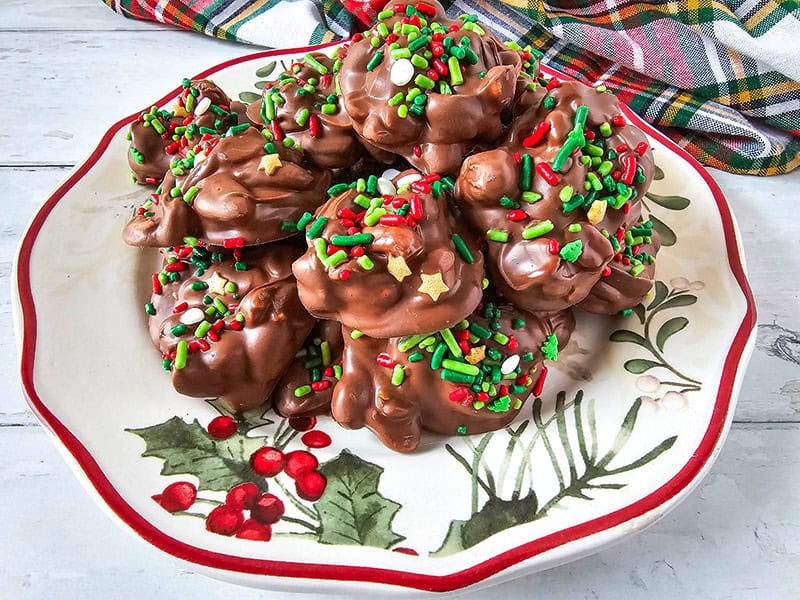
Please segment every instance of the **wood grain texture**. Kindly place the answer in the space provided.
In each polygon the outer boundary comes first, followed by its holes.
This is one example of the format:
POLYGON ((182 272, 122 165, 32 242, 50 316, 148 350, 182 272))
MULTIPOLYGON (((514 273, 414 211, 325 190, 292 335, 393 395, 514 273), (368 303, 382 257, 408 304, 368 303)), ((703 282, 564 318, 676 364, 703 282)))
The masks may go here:
MULTIPOLYGON (((157 592, 159 597, 264 598, 264 593, 210 580, 177 565, 152 547, 123 533, 91 502, 28 409, 20 391, 10 312, 10 272, 16 245, 35 209, 69 172, 68 167, 85 158, 111 123, 143 107, 176 85, 179 80, 220 61, 256 50, 165 27, 131 21, 115 15, 98 0, 56 0, 46 3, 6 0, 0 4, 0 59, 7 89, 24 90, 26 101, 9 103, 0 113, 0 188, 4 193, 0 232, 0 498, 4 518, 0 520, 0 598, 51 598, 55 589, 62 598, 138 598, 157 592)), ((759 341, 744 381, 731 436, 707 479, 682 505, 643 534, 589 558, 501 586, 493 592, 508 598, 652 598, 673 597, 750 599, 796 596, 800 581, 800 391, 800 226, 795 218, 800 172, 764 180, 714 172, 739 221, 759 312, 759 341)), ((269 594, 270 598, 311 598, 316 596, 269 594)), ((472 593, 464 598, 485 598, 487 593, 472 593)))

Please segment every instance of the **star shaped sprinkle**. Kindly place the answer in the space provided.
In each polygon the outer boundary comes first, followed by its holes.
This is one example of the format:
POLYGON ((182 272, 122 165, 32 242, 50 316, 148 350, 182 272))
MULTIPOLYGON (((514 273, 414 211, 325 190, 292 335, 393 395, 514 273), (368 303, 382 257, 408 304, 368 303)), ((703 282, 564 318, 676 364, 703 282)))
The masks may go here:
POLYGON ((387 269, 392 276, 400 282, 402 282, 405 277, 411 275, 411 271, 408 266, 405 260, 402 256, 397 256, 389 255, 388 260, 387 269))
POLYGON ((605 215, 607 207, 608 202, 605 200, 595 200, 592 204, 587 212, 587 218, 591 224, 597 224, 601 222, 605 215))
POLYGON ((478 364, 485 359, 485 352, 486 346, 471 347, 469 354, 465 355, 465 360, 469 363, 473 365, 478 364))
POLYGON ((434 302, 438 301, 439 296, 450 289, 443 281, 441 271, 434 274, 421 274, 422 285, 418 289, 417 291, 429 295, 434 302))
POLYGON ((258 170, 263 170, 269 175, 273 175, 282 165, 280 158, 278 154, 267 154, 261 158, 258 168, 258 170))
POLYGON ((176 104, 174 105, 173 106, 173 116, 178 117, 182 118, 188 116, 189 114, 183 106, 176 104))
POLYGON ((228 282, 225 278, 221 276, 215 271, 212 276, 208 279, 207 283, 208 287, 208 292, 219 295, 225 295, 225 286, 228 282))

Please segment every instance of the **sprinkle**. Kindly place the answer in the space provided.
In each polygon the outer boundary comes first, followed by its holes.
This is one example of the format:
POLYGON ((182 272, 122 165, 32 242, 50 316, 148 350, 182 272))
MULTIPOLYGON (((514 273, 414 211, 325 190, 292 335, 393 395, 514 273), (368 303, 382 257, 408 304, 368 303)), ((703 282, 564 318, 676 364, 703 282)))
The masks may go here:
POLYGON ((423 273, 420 275, 422 283, 417 290, 418 292, 427 294, 435 302, 437 302, 441 294, 446 292, 450 289, 443 281, 441 271, 433 274, 427 274, 423 273))
POLYGON ((313 389, 310 385, 303 385, 295 388, 294 392, 294 396, 300 398, 312 393, 313 389))
POLYGON ((425 75, 419 74, 414 79, 414 83, 421 88, 428 90, 432 90, 435 86, 435 82, 431 79, 425 75))
POLYGON ((397 281, 402 282, 404 278, 412 274, 403 256, 399 256, 389 255, 388 257, 387 270, 397 281))
POLYGON ((225 286, 228 282, 228 280, 221 276, 220 276, 218 272, 214 272, 207 282, 208 286, 208 291, 210 294, 221 295, 225 295, 225 286))
POLYGON ((350 334, 351 339, 356 340, 361 338, 364 334, 360 330, 354 329, 353 329, 350 334))
POLYGON ((188 352, 188 344, 186 340, 182 340, 177 343, 175 358, 174 361, 174 366, 176 370, 180 370, 185 368, 187 360, 188 352))
POLYGON ((548 372, 548 368, 544 365, 540 374, 536 382, 532 391, 532 394, 537 397, 541 395, 548 372))
POLYGON ((357 263, 363 270, 368 271, 374 269, 374 263, 368 256, 364 255, 357 258, 357 263))
POLYGON ((156 310, 154 304, 152 303, 148 303, 146 304, 145 305, 145 311, 148 315, 153 316, 156 314, 156 310))
POLYGON ((428 334, 418 334, 420 335, 415 335, 405 338, 398 343, 398 350, 402 352, 406 352, 415 346, 416 346, 426 338, 428 334))
POLYGON ((267 154, 261 158, 260 162, 258 166, 258 170, 264 171, 269 175, 273 175, 278 169, 282 167, 282 163, 278 154, 267 154))
POLYGON ((403 86, 409 83, 414 76, 414 67, 411 61, 406 58, 400 57, 396 57, 393 52, 393 58, 400 58, 396 60, 392 66, 390 74, 390 78, 393 84, 397 86, 403 86))
POLYGON ((549 185, 556 185, 560 180, 556 174, 553 171, 548 163, 544 162, 541 162, 536 165, 536 169, 538 173, 542 176, 549 185))
MULTIPOLYGON (((439 342, 434 349, 431 360, 431 368, 435 370, 440 369, 442 361, 448 349, 448 345, 444 342, 439 342)), ((459 350, 460 353, 460 347, 459 350)))
POLYGON ((639 264, 632 267, 630 272, 631 276, 635 277, 642 273, 645 269, 644 265, 640 264, 639 264))
POLYGON ((440 374, 441 379, 457 383, 461 383, 472 384, 475 380, 475 376, 468 375, 458 372, 446 369, 443 369, 440 374))
POLYGON ((471 348, 469 353, 465 356, 465 360, 470 364, 475 365, 480 363, 485 360, 486 354, 486 346, 474 346, 471 348))
POLYGON ((568 226, 568 231, 572 233, 577 233, 581 231, 582 229, 581 225, 578 223, 573 223, 568 226))
POLYGON ((509 374, 514 372, 518 366, 520 362, 520 356, 515 354, 505 359, 501 365, 501 373, 505 375, 509 374))
POLYGON ((543 103, 544 108, 549 110, 553 109, 556 105, 556 100, 552 96, 548 96, 544 98, 543 103))
POLYGON ((521 158, 521 168, 519 184, 520 189, 524 191, 530 190, 532 181, 532 160, 531 156, 527 154, 523 154, 521 158))
POLYGON ((542 197, 542 195, 538 193, 529 191, 523 191, 521 195, 522 200, 527 203, 534 203, 539 201, 542 197))
POLYGON ((543 140, 550 129, 551 125, 550 121, 543 121, 535 128, 531 135, 523 139, 523 146, 528 147, 534 146, 543 140))
POLYGON ((446 346, 455 357, 459 357, 463 356, 461 349, 456 340, 451 330, 449 329, 444 329, 439 332, 443 339, 446 346))
POLYGON ((494 229, 490 229, 486 231, 486 238, 491 241, 499 242, 504 243, 508 241, 509 237, 508 232, 501 230, 494 229))
POLYGON ((522 238, 526 240, 534 239, 542 236, 553 230, 554 226, 551 220, 545 220, 529 227, 522 231, 522 238))
POLYGON ((478 367, 472 364, 462 362, 449 359, 444 359, 442 362, 442 368, 467 375, 476 376, 481 371, 478 367))
POLYGON ((463 239, 459 234, 455 233, 451 235, 451 240, 452 240, 457 251, 461 257, 466 263, 470 264, 474 264, 474 258, 472 254, 463 239))
POLYGON ((320 236, 322 232, 326 226, 328 221, 327 217, 322 216, 318 217, 307 231, 306 234, 309 239, 314 239, 320 236))
POLYGON ((649 145, 645 142, 640 142, 635 148, 636 153, 640 155, 642 157, 649 147, 649 145))
POLYGON ((464 80, 461 72, 461 68, 458 60, 455 56, 451 56, 448 60, 448 67, 450 74, 450 82, 452 86, 457 86, 463 84, 464 80))
POLYGON ((424 359, 424 355, 422 352, 416 351, 411 354, 408 357, 409 362, 413 363, 422 361, 424 359))
POLYGON ((391 380, 391 383, 396 386, 399 386, 404 382, 405 374, 403 366, 399 364, 396 364, 393 369, 391 380))
POLYGON ((612 134, 612 130, 611 125, 607 122, 605 122, 600 125, 599 130, 600 134, 604 137, 608 137, 612 134))
POLYGON ((336 246, 343 246, 348 247, 352 246, 368 244, 373 241, 373 235, 368 233, 359 233, 361 234, 347 235, 333 235, 330 239, 330 243, 336 246))
POLYGON ((552 361, 556 361, 558 357, 558 340, 555 334, 551 333, 546 339, 544 343, 542 344, 541 349, 544 358, 552 361))
POLYGON ((384 57, 383 52, 377 50, 374 55, 371 57, 366 66, 366 71, 372 71, 382 62, 384 57))
POLYGON ((558 254, 567 262, 573 263, 582 255, 583 244, 581 240, 575 240, 564 245, 558 254))
POLYGON ((193 307, 181 313, 180 319, 180 323, 188 325, 193 325, 198 323, 204 320, 204 313, 202 309, 195 307, 193 307))

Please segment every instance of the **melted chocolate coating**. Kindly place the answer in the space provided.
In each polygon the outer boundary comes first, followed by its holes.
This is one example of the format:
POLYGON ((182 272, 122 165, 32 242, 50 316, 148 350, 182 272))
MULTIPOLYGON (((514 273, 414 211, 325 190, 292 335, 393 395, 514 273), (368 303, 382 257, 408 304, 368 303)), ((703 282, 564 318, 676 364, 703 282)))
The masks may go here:
POLYGON ((335 78, 339 62, 320 52, 309 53, 313 60, 299 61, 290 69, 279 75, 278 80, 263 89, 262 99, 249 106, 247 110, 248 118, 255 123, 275 127, 282 133, 299 144, 309 162, 319 167, 332 169, 346 167, 356 162, 364 152, 353 129, 351 119, 343 108, 340 96, 336 94, 335 78), (321 64, 326 73, 322 74, 312 65, 314 60, 321 64), (334 108, 330 115, 321 109, 324 104, 334 108), (281 103, 272 101, 276 96, 280 97, 281 103), (268 117, 274 110, 273 119, 268 117))
POLYGON ((329 413, 333 391, 338 381, 333 370, 335 366, 341 367, 343 344, 341 325, 334 321, 320 321, 312 331, 298 354, 293 360, 273 392, 273 405, 278 413, 286 417, 315 416, 329 413), (323 389, 313 389, 300 397, 295 393, 298 388, 312 385, 314 369, 319 369, 320 381, 328 385, 323 389), (330 359, 328 365, 322 363, 321 342, 329 342, 330 359), (323 364, 316 365, 317 361, 323 364))
POLYGON ((275 152, 270 155, 281 163, 271 174, 258 166, 267 155, 263 136, 253 126, 241 133, 224 137, 209 151, 207 157, 193 168, 180 183, 170 172, 164 180, 158 203, 149 208, 150 215, 138 213, 124 229, 123 238, 129 245, 162 247, 182 243, 184 237, 191 236, 213 245, 224 245, 227 240, 234 240, 246 246, 275 241, 293 235, 296 230, 285 225, 294 223, 306 211, 313 211, 323 202, 331 176, 330 171, 305 168, 300 154, 279 144, 274 147, 275 152), (176 197, 171 196, 176 187, 182 193, 176 197), (192 201, 186 202, 183 198, 193 193, 192 201))
MULTIPOLYGON (((434 67, 435 55, 431 54, 430 61, 422 56, 427 49, 433 52, 433 44, 411 51, 430 64, 426 67, 412 66, 408 58, 392 58, 392 52, 378 28, 384 24, 391 33, 395 25, 407 17, 403 12, 383 21, 365 33, 363 38, 352 43, 340 71, 340 84, 345 108, 352 119, 355 131, 371 145, 403 156, 415 167, 426 173, 456 174, 464 156, 476 147, 496 141, 502 136, 502 114, 511 107, 517 78, 521 68, 521 58, 519 53, 506 47, 490 32, 480 34, 474 30, 462 28, 467 22, 447 20, 442 6, 431 0, 436 15, 424 15, 430 27, 435 22, 442 26, 431 33, 441 32, 442 40, 451 39, 454 46, 463 50, 462 40, 469 39, 469 52, 461 61, 463 83, 455 84, 449 74, 441 75, 434 67), (415 103, 405 98, 414 88, 424 90, 417 77, 423 76, 433 80, 432 73, 436 79, 433 90, 422 94, 426 99, 422 116, 411 110, 403 119, 398 112, 401 103, 412 109, 415 103), (392 82, 392 71, 398 61, 406 61, 402 66, 414 68, 413 75, 408 82, 398 85, 392 82), (400 93, 404 98, 399 104, 390 105, 389 100, 400 93), (439 82, 445 82, 452 93, 440 93, 439 82), (376 36, 384 41, 376 48, 371 42, 376 36), (379 51, 384 56, 375 66, 379 51)), ((399 44, 401 50, 409 47, 409 35, 400 33, 393 42, 399 44)), ((440 64, 448 65, 449 51, 445 48, 440 64)), ((390 1, 385 10, 391 10, 394 4, 390 1)))
POLYGON ((183 91, 172 110, 143 111, 130 127, 131 150, 127 156, 129 165, 138 183, 156 183, 162 180, 173 159, 182 157, 177 148, 178 144, 184 151, 197 145, 203 136, 198 129, 214 130, 213 137, 219 137, 231 126, 246 121, 244 104, 231 100, 216 84, 209 80, 195 80, 185 82, 183 91), (191 111, 187 110, 187 99, 190 94, 195 97, 190 103, 191 111), (187 128, 180 135, 174 130, 178 127, 187 128), (157 126, 152 123, 151 117, 159 121, 157 126), (206 107, 205 97, 211 103, 206 107), (160 126, 164 133, 156 130, 160 126))
POLYGON ((154 293, 151 300, 154 311, 148 324, 152 341, 169 363, 173 385, 178 392, 195 397, 220 397, 232 411, 242 411, 257 407, 265 402, 316 321, 300 305, 290 264, 300 253, 295 244, 279 243, 268 246, 240 251, 241 261, 236 260, 229 251, 213 254, 208 249, 193 250, 184 246, 165 251, 164 274, 174 273, 175 280, 164 284, 160 294, 154 293), (189 345, 184 368, 179 368, 175 354, 181 342, 189 345), (227 316, 218 311, 213 315, 204 312, 214 305, 217 299, 227 307, 227 316), (198 337, 195 332, 206 322, 217 327, 198 337), (235 285, 235 292, 226 290, 223 286, 229 282, 235 285), (247 270, 236 269, 237 261, 247 264, 247 270), (186 303, 186 309, 174 312, 182 303, 186 303), (209 266, 196 271, 198 262, 209 266), (237 315, 243 315, 243 322, 237 321, 237 315))
MULTIPOLYGON (((517 345, 515 351, 491 338, 481 338, 470 346, 484 352, 496 351, 502 356, 499 360, 478 362, 477 366, 487 365, 489 371, 484 381, 491 381, 492 364, 501 364, 512 355, 521 357, 513 379, 495 379, 495 395, 485 392, 482 396, 465 384, 442 379, 443 370, 432 368, 432 354, 423 350, 420 361, 413 362, 409 359, 418 348, 401 351, 402 338, 380 339, 364 337, 353 340, 349 329, 344 329, 343 375, 333 394, 332 415, 342 426, 353 429, 366 427, 373 431, 387 447, 400 452, 411 452, 417 447, 423 430, 446 435, 479 433, 499 429, 514 420, 540 375, 543 359, 542 346, 549 337, 562 349, 567 342, 575 325, 571 312, 565 311, 549 317, 537 316, 515 309, 509 305, 500 305, 500 318, 487 319, 480 309, 468 318, 470 322, 490 331, 491 321, 500 322, 500 332, 513 337, 517 345), (376 359, 381 354, 403 368, 405 376, 400 386, 392 383, 393 368, 378 365, 376 359), (524 325, 514 324, 516 319, 524 319, 524 325), (511 389, 519 376, 518 390, 511 389), (509 390, 500 390, 502 384, 508 385, 509 390)), ((448 351, 446 358, 460 360, 448 351)))
MULTIPOLYGON (((629 124, 611 126, 610 136, 599 134, 601 125, 621 115, 617 99, 576 82, 564 82, 548 91, 538 88, 522 93, 516 108, 517 114, 504 144, 499 148, 471 156, 463 164, 456 184, 456 200, 473 227, 484 235, 490 229, 508 233, 508 242, 489 241, 489 271, 495 284, 507 298, 522 308, 534 311, 557 311, 580 302, 588 295, 617 251, 602 230, 612 235, 635 224, 641 212, 640 199, 651 183, 654 165, 649 146, 641 155, 633 150, 646 139, 639 129, 629 124), (583 186, 589 173, 597 174, 597 169, 586 165, 580 160, 589 153, 585 146, 566 158, 555 185, 550 185, 536 167, 541 164, 552 165, 575 126, 576 112, 580 105, 589 107, 584 130, 596 133, 597 148, 601 140, 608 173, 623 172, 630 155, 641 170, 642 180, 632 182, 632 198, 617 210, 600 198, 614 199, 615 194, 605 189, 595 193, 594 210, 581 206, 566 212, 561 194, 568 185, 575 194, 588 194, 583 186), (526 202, 520 184, 523 165, 516 158, 525 154, 531 157, 531 191, 538 195, 526 202), (552 224, 552 230, 532 239, 523 239, 523 231, 546 220, 552 224), (558 255, 561 248, 579 239, 583 249, 574 261, 558 255), (543 121, 549 124, 549 130, 537 141, 528 138, 543 121), (523 211, 516 221, 509 218, 509 209, 523 211), (514 206, 502 206, 499 201, 505 196, 514 206), (606 161, 609 149, 617 156, 606 161), (598 210, 604 202, 608 205, 604 211, 598 210)), ((601 185, 604 176, 597 175, 601 185)))
MULTIPOLYGON (((483 273, 483 259, 475 241, 458 226, 449 211, 445 193, 436 199, 429 184, 413 183, 414 188, 385 196, 400 205, 418 199, 422 216, 412 227, 405 222, 395 225, 377 222, 372 226, 356 227, 354 231, 366 234, 371 241, 358 245, 372 265, 357 257, 353 246, 344 246, 341 261, 334 266, 324 265, 315 247, 319 238, 329 247, 340 236, 347 236, 352 222, 338 218, 345 210, 363 214, 364 210, 356 201, 369 202, 353 187, 332 198, 319 209, 308 229, 310 231, 320 219, 328 219, 318 239, 307 238, 309 249, 293 266, 301 301, 312 314, 322 319, 331 319, 375 337, 393 337, 425 331, 437 331, 451 326, 465 318, 480 302, 483 273), (469 248, 473 261, 471 265, 459 254, 451 236, 458 233, 469 248)), ((384 218, 404 219, 394 214, 396 210, 375 194, 377 204, 389 212, 384 218)), ((394 185, 418 173, 408 171, 394 178, 394 185)), ((360 225, 365 216, 355 220, 360 225)))

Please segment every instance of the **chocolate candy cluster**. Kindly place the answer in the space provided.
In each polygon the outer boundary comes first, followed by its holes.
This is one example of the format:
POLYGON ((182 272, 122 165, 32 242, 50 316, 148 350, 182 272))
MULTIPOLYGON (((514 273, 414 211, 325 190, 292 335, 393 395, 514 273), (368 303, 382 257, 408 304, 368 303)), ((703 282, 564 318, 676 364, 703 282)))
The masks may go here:
POLYGON ((146 306, 150 334, 177 391, 195 397, 219 396, 232 410, 247 410, 269 401, 285 417, 329 413, 345 428, 369 427, 389 448, 408 453, 418 446, 423 430, 446 435, 479 433, 503 427, 515 418, 528 396, 541 394, 550 361, 555 361, 574 329, 573 308, 609 315, 631 310, 650 291, 659 241, 650 222, 642 221, 640 200, 654 176, 652 152, 643 133, 624 119, 616 100, 602 89, 540 76, 536 51, 500 40, 469 14, 450 20, 434 1, 387 4, 373 27, 328 55, 314 52, 298 60, 263 89, 262 99, 244 108, 211 82, 185 80, 175 107, 146 110, 131 127, 129 160, 136 182, 159 185, 126 226, 123 237, 131 245, 162 248, 163 268, 152 276, 152 297, 146 306))

